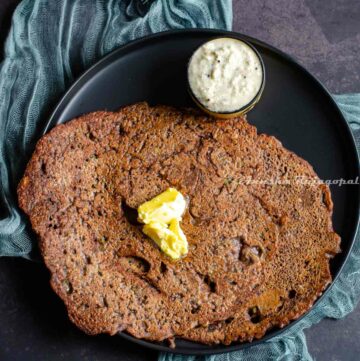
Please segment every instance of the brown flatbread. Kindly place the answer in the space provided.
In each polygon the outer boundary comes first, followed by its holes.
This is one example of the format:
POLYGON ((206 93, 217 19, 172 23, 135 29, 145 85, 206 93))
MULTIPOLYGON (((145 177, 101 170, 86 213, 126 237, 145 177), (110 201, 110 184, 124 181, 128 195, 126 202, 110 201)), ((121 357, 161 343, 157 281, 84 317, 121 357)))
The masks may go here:
POLYGON ((112 112, 102 111, 88 114, 56 127, 39 141, 18 188, 19 205, 29 215, 33 229, 38 234, 42 254, 51 274, 51 285, 65 303, 70 318, 77 326, 89 334, 127 332, 139 338, 161 340, 176 336, 206 343, 228 343, 262 337, 270 327, 282 327, 308 310, 330 282, 329 259, 339 251, 340 237, 332 230, 332 204, 329 189, 325 184, 302 184, 296 177, 318 178, 308 163, 286 149, 273 137, 258 132, 242 117, 224 121, 214 119, 192 110, 180 110, 164 106, 150 107, 144 102, 112 112), (181 225, 189 241, 189 253, 183 260, 172 261, 144 234, 136 221, 136 208, 169 187, 175 187, 189 199, 189 205, 181 225))

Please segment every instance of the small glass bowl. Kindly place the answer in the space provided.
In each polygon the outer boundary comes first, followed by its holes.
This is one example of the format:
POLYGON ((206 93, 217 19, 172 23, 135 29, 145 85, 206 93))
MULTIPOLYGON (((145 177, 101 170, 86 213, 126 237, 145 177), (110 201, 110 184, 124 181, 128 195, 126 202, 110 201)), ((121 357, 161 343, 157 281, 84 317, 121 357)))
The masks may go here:
MULTIPOLYGON (((261 56, 255 47, 251 44, 246 41, 235 38, 229 37, 217 37, 219 38, 214 38, 208 41, 209 42, 218 39, 229 39, 236 40, 240 42, 245 44, 252 49, 257 56, 261 65, 262 71, 262 80, 261 85, 257 93, 250 102, 239 109, 234 111, 228 112, 216 112, 209 109, 203 104, 199 100, 195 95, 192 90, 190 85, 189 76, 189 67, 193 55, 190 58, 187 67, 187 85, 189 93, 191 97, 198 107, 210 115, 217 118, 227 119, 243 115, 250 111, 259 101, 263 92, 265 85, 265 68, 263 60, 261 56)), ((208 42, 204 42, 196 49, 193 54, 202 46, 208 42)))

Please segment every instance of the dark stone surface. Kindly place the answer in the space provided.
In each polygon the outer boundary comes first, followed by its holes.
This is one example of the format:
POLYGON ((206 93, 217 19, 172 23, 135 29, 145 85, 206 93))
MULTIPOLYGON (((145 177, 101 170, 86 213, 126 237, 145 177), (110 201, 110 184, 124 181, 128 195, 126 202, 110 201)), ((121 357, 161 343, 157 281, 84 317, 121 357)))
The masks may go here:
POLYGON ((343 319, 338 320, 330 319, 324 319, 318 324, 312 327, 305 332, 310 353, 316 361, 355 361, 360 360, 360 324, 360 308, 358 308, 343 319))
MULTIPOLYGON (((277 47, 293 56, 320 79, 333 93, 360 92, 360 0, 234 0, 234 30, 256 37, 277 47)), ((44 266, 19 259, 0 259, 0 361, 82 360, 135 361, 156 360, 157 352, 150 351, 129 343, 117 337, 89 337, 77 330, 67 318, 64 306, 51 290, 48 281, 48 274, 44 266)), ((343 320, 324 320, 306 331, 310 351, 317 361, 354 361, 360 359, 360 306, 343 320)), ((0 0, 0 44, 4 43, 11 20, 11 14, 19 0, 0 0)))
POLYGON ((360 0, 260 0, 234 0, 233 4, 234 10, 234 20, 233 29, 257 38, 275 46, 293 56, 303 65, 326 85, 331 92, 335 93, 356 92, 360 91, 360 80, 359 76, 360 62, 360 0))

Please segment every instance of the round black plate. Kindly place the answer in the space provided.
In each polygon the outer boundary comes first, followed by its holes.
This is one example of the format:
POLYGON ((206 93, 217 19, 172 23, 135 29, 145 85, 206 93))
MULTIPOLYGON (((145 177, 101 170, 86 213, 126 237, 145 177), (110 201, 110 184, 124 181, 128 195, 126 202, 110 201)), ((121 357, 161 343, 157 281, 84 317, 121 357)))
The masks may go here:
MULTIPOLYGON (((359 163, 354 141, 346 121, 330 95, 314 77, 287 55, 272 47, 259 41, 237 33, 215 30, 198 30, 175 31, 156 34, 130 43, 116 50, 104 58, 82 75, 64 96, 52 115, 46 130, 82 114, 97 110, 115 110, 124 105, 146 100, 151 104, 166 104, 176 106, 193 106, 186 87, 186 64, 193 51, 202 43, 216 36, 230 36, 248 41, 254 45, 262 56, 265 64, 267 77, 264 92, 260 101, 248 116, 248 121, 256 126, 260 132, 276 136, 286 147, 310 162, 321 179, 353 179, 359 176, 359 163)), ((334 204, 334 228, 342 238, 342 253, 335 257, 331 265, 333 277, 337 276, 346 260, 353 243, 359 216, 359 185, 348 185, 331 187, 334 204)), ((282 330, 270 330, 262 340, 249 343, 239 343, 228 346, 208 346, 177 339, 177 349, 171 349, 164 343, 155 343, 139 340, 125 333, 119 333, 123 337, 144 346, 164 351, 188 354, 206 354, 233 351, 267 340, 293 325, 295 321, 282 330)))

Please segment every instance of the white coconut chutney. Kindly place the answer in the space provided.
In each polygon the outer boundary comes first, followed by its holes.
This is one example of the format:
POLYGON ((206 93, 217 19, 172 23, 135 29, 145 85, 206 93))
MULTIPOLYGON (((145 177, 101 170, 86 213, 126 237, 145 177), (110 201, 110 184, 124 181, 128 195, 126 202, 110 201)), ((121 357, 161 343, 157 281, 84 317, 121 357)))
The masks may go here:
POLYGON ((203 106, 212 112, 223 113, 236 112, 253 101, 258 94, 263 82, 263 71, 261 62, 256 52, 248 45, 240 40, 229 38, 219 38, 210 41, 204 44, 197 49, 190 60, 188 68, 188 75, 189 83, 192 93, 203 106))

